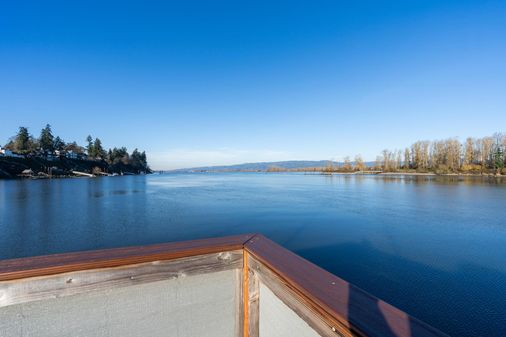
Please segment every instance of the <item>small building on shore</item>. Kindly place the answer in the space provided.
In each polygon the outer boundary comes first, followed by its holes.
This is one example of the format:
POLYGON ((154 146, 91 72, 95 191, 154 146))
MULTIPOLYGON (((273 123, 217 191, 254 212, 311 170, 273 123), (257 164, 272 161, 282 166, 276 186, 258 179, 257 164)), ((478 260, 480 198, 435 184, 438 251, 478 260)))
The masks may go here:
POLYGON ((66 153, 66 158, 73 159, 78 159, 78 155, 77 153, 73 151, 70 151, 66 153))
POLYGON ((56 157, 62 158, 62 157, 70 159, 79 159, 79 154, 73 151, 55 150, 55 152, 54 152, 56 157))
POLYGON ((21 172, 20 176, 29 177, 30 177, 34 175, 34 172, 30 169, 26 169, 21 172))
POLYGON ((0 147, 0 156, 10 157, 23 158, 24 156, 20 154, 14 152, 10 150, 0 147))

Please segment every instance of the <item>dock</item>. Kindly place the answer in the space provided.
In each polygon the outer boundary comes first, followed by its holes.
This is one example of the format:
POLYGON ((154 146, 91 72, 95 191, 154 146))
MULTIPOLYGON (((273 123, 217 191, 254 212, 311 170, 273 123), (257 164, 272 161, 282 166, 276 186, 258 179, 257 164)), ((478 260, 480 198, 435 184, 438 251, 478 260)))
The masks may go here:
POLYGON ((72 171, 73 174, 78 176, 93 177, 97 177, 93 174, 88 173, 84 172, 76 171, 72 171))

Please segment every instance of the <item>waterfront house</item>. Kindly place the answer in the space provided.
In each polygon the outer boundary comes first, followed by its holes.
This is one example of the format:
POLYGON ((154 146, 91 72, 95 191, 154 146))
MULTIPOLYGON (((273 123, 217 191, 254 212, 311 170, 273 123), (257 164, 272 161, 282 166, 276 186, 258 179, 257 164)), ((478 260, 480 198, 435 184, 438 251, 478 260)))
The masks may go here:
POLYGON ((64 157, 70 159, 79 159, 78 156, 78 154, 76 152, 72 151, 56 150, 55 153, 56 156, 60 158, 64 157))
POLYGON ((20 158, 24 157, 23 155, 19 154, 7 149, 0 147, 0 156, 11 157, 15 157, 20 158))
POLYGON ((66 154, 66 158, 73 159, 78 159, 78 154, 76 152, 72 151, 68 151, 66 154))
POLYGON ((57 156, 56 154, 52 152, 46 151, 44 154, 45 159, 51 161, 53 161, 59 158, 57 156))

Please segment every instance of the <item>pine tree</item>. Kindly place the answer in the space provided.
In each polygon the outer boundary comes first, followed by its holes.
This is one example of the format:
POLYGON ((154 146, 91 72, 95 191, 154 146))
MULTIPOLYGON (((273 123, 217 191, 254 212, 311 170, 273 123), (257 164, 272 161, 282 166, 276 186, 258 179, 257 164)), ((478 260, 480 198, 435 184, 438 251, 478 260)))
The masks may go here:
POLYGON ((93 143, 93 139, 91 135, 88 135, 86 139, 86 140, 88 144, 86 150, 87 148, 87 153, 90 158, 94 158, 95 156, 95 152, 93 143))
POLYGON ((93 144, 93 147, 94 157, 102 159, 105 159, 107 155, 106 151, 103 148, 100 139, 96 138, 93 144))
POLYGON ((26 153, 30 152, 31 148, 31 137, 28 131, 28 128, 24 127, 19 127, 19 131, 15 137, 13 145, 14 151, 21 153, 26 153))
POLYGON ((504 152, 501 146, 497 146, 496 150, 494 154, 494 165, 496 170, 500 170, 504 168, 504 160, 505 162, 504 156, 504 152))
POLYGON ((55 150, 63 151, 64 149, 66 145, 64 141, 58 136, 54 139, 53 146, 55 150))
POLYGON ((54 151, 54 137, 52 134, 51 126, 47 123, 46 127, 41 130, 41 133, 39 141, 39 145, 41 150, 45 153, 53 153, 54 151))

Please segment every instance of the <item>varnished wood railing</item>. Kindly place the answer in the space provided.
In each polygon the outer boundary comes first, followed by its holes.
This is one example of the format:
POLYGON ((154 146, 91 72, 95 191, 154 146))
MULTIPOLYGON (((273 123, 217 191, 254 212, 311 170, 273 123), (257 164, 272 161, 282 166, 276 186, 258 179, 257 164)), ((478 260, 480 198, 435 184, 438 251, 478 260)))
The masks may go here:
MULTIPOLYGON (((405 336, 410 337, 447 336, 441 332, 398 309, 358 288, 284 248, 261 235, 256 235, 244 245, 250 277, 257 277, 264 283, 293 310, 306 319, 311 326, 323 336, 330 336, 335 333, 345 336, 390 336, 394 337, 405 336)), ((256 327, 250 327, 250 331, 256 331, 256 327)))
POLYGON ((239 235, 225 237, 150 245, 146 246, 118 248, 90 251, 59 254, 7 260, 0 260, 0 281, 18 279, 39 276, 44 276, 62 273, 92 269, 116 267, 147 262, 167 260, 219 252, 243 249, 244 243, 255 235, 239 235))
MULTIPOLYGON (((258 234, 234 236, 154 245, 62 254, 0 261, 0 289, 3 284, 9 284, 11 301, 23 301, 30 297, 42 299, 46 296, 54 296, 55 292, 66 290, 59 284, 44 285, 44 292, 27 296, 21 292, 27 289, 26 281, 22 287, 15 287, 16 280, 67 273, 88 271, 95 273, 114 270, 113 276, 102 276, 103 281, 93 285, 97 289, 103 284, 110 285, 112 280, 117 283, 124 277, 132 274, 133 269, 139 276, 139 280, 147 282, 172 275, 179 269, 186 272, 205 271, 211 268, 236 268, 241 265, 242 282, 238 285, 243 293, 238 306, 240 325, 244 328, 236 330, 237 335, 245 337, 259 337, 259 284, 264 284, 281 300, 321 336, 370 336, 415 337, 446 336, 439 331, 365 292, 258 234), (221 263, 222 255, 210 255, 235 252, 221 263), (157 262, 155 276, 151 275, 153 266, 144 264, 157 262), (180 258, 179 264, 164 264, 164 261, 174 261, 180 258), (134 266, 126 273, 119 267, 134 266), (185 262, 181 259, 195 257, 185 262)), ((129 282, 135 282, 134 276, 130 276, 129 282)), ((71 288, 72 279, 66 280, 71 288)))

